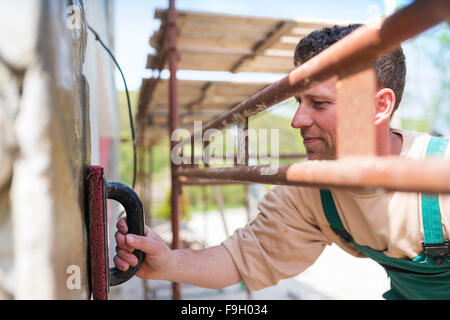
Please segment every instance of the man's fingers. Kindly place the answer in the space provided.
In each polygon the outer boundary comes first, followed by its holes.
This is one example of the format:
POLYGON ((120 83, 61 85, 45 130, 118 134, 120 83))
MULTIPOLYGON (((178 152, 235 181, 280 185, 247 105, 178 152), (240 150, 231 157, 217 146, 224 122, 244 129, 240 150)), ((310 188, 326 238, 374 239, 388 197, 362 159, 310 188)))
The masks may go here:
MULTIPOLYGON (((118 231, 124 235, 126 235, 128 232, 127 220, 126 217, 122 217, 124 218, 119 219, 116 225, 118 231)), ((153 233, 148 226, 144 226, 144 233, 146 237, 149 233, 153 233)))
POLYGON ((115 260, 114 261, 116 268, 122 271, 127 271, 129 267, 129 264, 121 259, 116 255, 113 260, 115 260))
POLYGON ((138 264, 138 260, 136 256, 134 254, 127 251, 123 250, 118 247, 116 247, 117 256, 123 261, 130 265, 134 267, 135 266, 138 264))
POLYGON ((157 254, 165 245, 163 240, 154 232, 147 226, 144 226, 144 232, 145 236, 140 236, 128 234, 127 220, 125 216, 117 222, 116 226, 118 230, 115 235, 117 246, 121 249, 129 252, 133 252, 136 248, 146 253, 157 254))
POLYGON ((125 235, 118 231, 115 234, 116 243, 118 247, 124 250, 126 250, 130 252, 134 251, 134 249, 126 244, 125 235))
POLYGON ((130 247, 143 251, 144 253, 153 254, 158 254, 164 244, 159 241, 156 240, 149 237, 144 237, 132 234, 127 234, 125 237, 125 243, 130 247))
POLYGON ((124 218, 119 219, 116 225, 117 229, 123 234, 127 234, 128 232, 127 220, 126 217, 122 217, 124 218))

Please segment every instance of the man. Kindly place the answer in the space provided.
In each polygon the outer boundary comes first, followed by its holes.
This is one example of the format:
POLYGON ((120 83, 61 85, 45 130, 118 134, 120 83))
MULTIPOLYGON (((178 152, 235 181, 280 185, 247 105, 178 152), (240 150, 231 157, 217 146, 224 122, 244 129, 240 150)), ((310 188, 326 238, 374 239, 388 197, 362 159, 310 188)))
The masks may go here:
MULTIPOLYGON (((335 243, 350 254, 359 257, 369 257, 380 263, 386 270, 391 278, 392 289, 383 296, 388 299, 403 299, 450 298, 450 264, 445 255, 448 250, 448 231, 450 227, 450 197, 426 197, 416 193, 334 189, 326 190, 310 187, 277 186, 270 191, 259 205, 259 215, 245 227, 238 230, 220 245, 196 251, 188 249, 170 250, 159 236, 147 228, 146 238, 127 234, 126 220, 122 219, 117 224, 117 255, 114 259, 117 268, 124 270, 138 262, 132 252, 135 248, 146 252, 145 261, 137 275, 146 279, 162 279, 211 288, 221 288, 243 281, 252 291, 276 284, 279 280, 297 275, 314 263, 326 246, 335 243), (428 235, 430 230, 434 231, 431 243, 428 235), (429 215, 433 218, 421 220, 429 215), (428 220, 433 221, 430 228, 428 220)), ((403 51, 399 49, 378 59, 375 64, 378 86, 374 101, 375 117, 374 122, 378 144, 378 153, 382 155, 393 155, 409 158, 423 158, 432 150, 440 150, 440 155, 450 159, 450 148, 446 148, 445 141, 431 139, 429 135, 416 132, 391 129, 389 124, 393 113, 398 107, 404 90, 406 69, 403 51)), ((291 125, 300 130, 309 160, 336 159, 336 84, 338 78, 334 77, 297 95, 299 106, 291 125)), ((351 32, 360 25, 350 25, 345 27, 326 28, 312 33, 300 41, 296 48, 294 60, 297 67, 351 32)))

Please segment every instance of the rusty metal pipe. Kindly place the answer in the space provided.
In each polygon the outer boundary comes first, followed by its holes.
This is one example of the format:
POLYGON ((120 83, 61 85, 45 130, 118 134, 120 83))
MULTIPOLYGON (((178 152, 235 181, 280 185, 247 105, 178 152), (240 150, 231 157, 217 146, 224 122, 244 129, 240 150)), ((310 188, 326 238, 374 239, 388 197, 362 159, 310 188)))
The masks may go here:
MULTIPOLYGON (((278 159, 295 159, 306 158, 308 154, 280 154, 279 156, 278 154, 278 159)), ((254 159, 259 160, 268 160, 273 158, 269 155, 263 155, 261 156, 257 154, 249 154, 248 158, 252 160, 254 159)), ((201 162, 204 158, 200 156, 195 156, 193 159, 191 155, 191 164, 197 162, 201 162)), ((233 155, 234 163, 238 162, 237 161, 237 155, 233 155)), ((223 155, 224 160, 225 159, 231 159, 231 156, 223 155)))
POLYGON ((183 169, 178 172, 178 176, 181 181, 193 178, 218 180, 232 182, 245 182, 280 185, 294 185, 320 187, 359 188, 363 187, 380 188, 392 191, 439 193, 450 193, 450 161, 439 159, 416 160, 412 159, 405 160, 397 157, 390 156, 374 158, 360 157, 347 158, 335 161, 308 161, 287 165, 281 165, 274 175, 263 175, 263 170, 270 166, 244 166, 229 168, 199 169, 183 169))
POLYGON ((179 179, 179 182, 183 185, 188 185, 186 186, 195 185, 218 185, 237 184, 249 184, 252 182, 237 182, 220 180, 214 179, 216 180, 205 179, 189 178, 183 177, 185 178, 179 179))
MULTIPOLYGON (((168 53, 170 74, 169 85, 169 131, 170 137, 174 131, 179 127, 178 92, 176 73, 177 69, 178 56, 176 39, 177 35, 176 17, 175 0, 169 0, 168 25, 168 38, 169 44, 168 53)), ((171 161, 171 216, 172 232, 173 236, 172 241, 172 249, 176 249, 180 248, 179 229, 180 201, 181 186, 176 176, 177 166, 171 161)), ((173 300, 181 300, 181 285, 178 283, 172 283, 172 296, 173 300)), ((175 147, 177 142, 170 140, 171 150, 175 147)))

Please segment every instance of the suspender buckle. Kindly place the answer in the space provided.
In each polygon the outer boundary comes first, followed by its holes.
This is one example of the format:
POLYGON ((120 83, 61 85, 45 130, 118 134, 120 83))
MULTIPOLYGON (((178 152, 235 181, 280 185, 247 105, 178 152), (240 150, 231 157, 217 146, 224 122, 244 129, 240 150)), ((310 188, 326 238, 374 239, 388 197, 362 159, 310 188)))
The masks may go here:
POLYGON ((443 263, 445 258, 450 254, 450 245, 448 240, 445 240, 445 242, 440 244, 428 244, 422 243, 423 248, 426 255, 434 259, 437 264, 441 264, 443 263))

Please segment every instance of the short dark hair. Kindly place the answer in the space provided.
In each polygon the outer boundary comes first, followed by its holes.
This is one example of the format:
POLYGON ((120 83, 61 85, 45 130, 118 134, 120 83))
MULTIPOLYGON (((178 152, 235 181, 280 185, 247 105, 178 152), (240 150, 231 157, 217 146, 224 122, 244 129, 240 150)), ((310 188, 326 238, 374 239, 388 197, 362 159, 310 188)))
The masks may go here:
MULTIPOLYGON (((376 59, 374 66, 378 85, 384 87, 392 89, 395 94, 396 100, 394 107, 394 112, 397 110, 403 95, 405 85, 406 71, 406 65, 404 53, 401 47, 376 59)), ((351 24, 347 26, 338 26, 328 27, 311 32, 308 36, 302 38, 296 47, 294 57, 294 64, 296 67, 304 63, 353 31, 363 25, 361 24, 351 24)))

